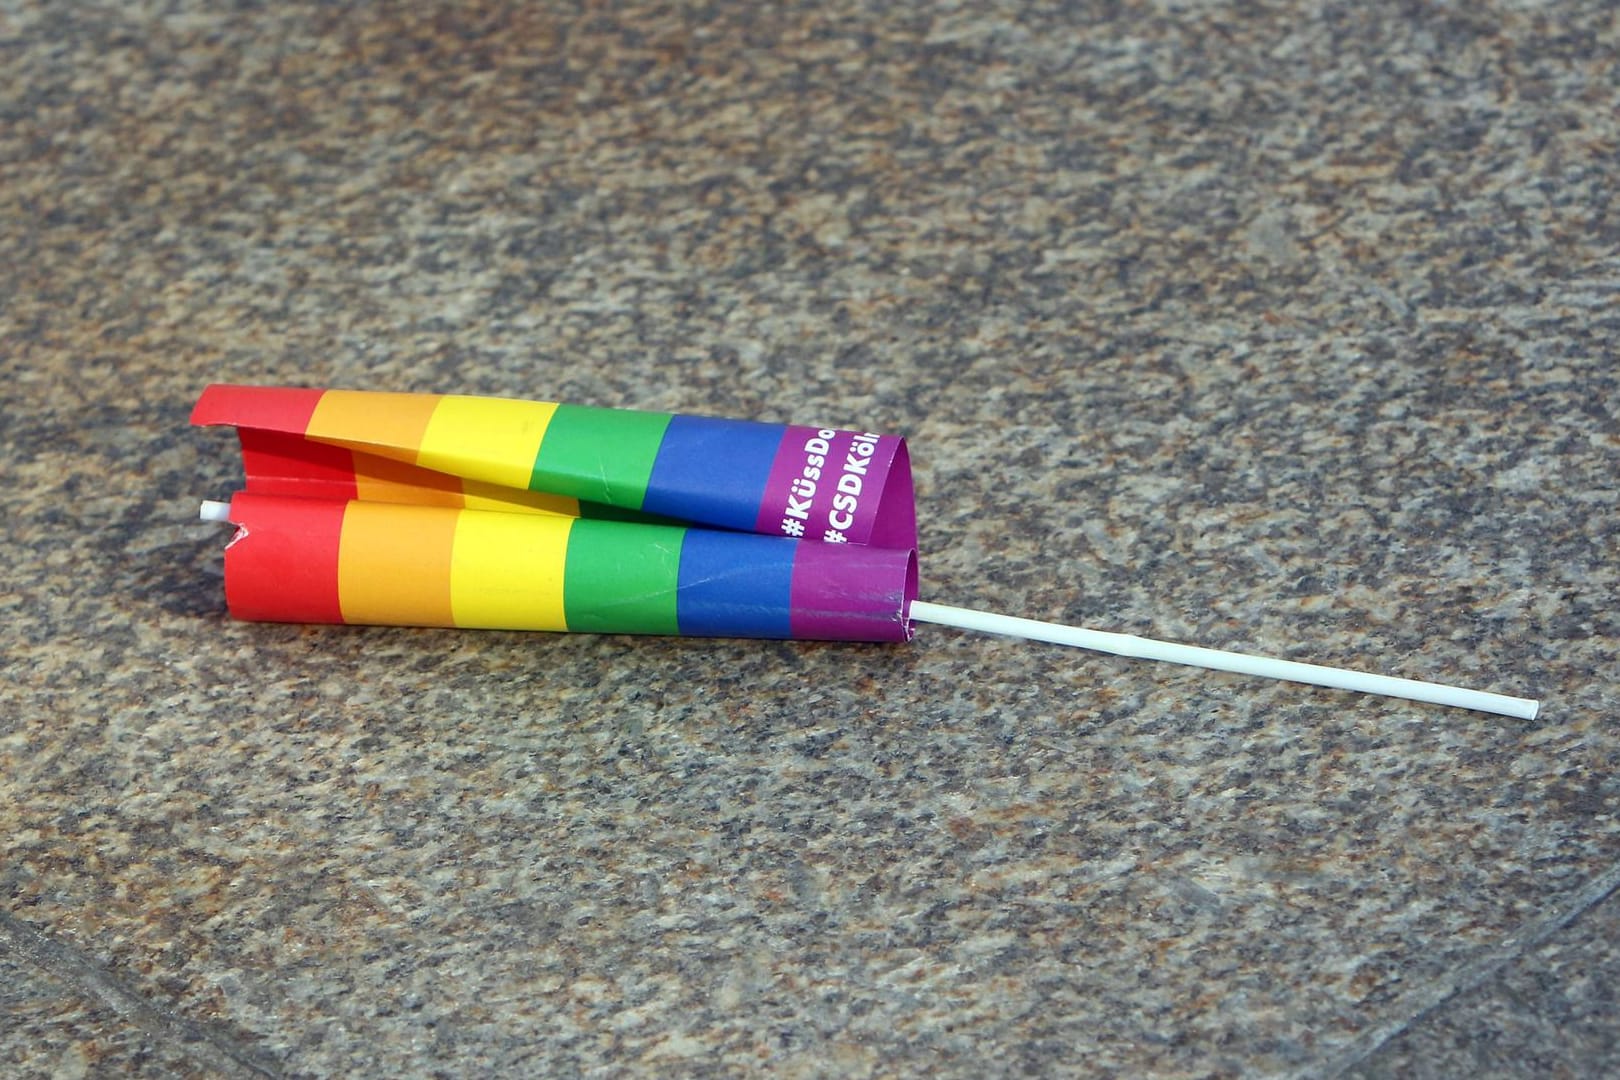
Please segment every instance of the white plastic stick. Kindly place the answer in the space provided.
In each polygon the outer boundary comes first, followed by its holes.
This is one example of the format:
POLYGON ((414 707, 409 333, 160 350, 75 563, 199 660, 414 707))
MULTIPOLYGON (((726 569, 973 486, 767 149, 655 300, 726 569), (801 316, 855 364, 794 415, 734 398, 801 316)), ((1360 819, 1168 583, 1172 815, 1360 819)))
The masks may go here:
POLYGON ((910 616, 916 620, 960 628, 1095 650, 1125 657, 1167 661, 1181 664, 1471 709, 1523 719, 1536 719, 1540 702, 1475 690, 1246 654, 1191 646, 919 601, 910 605, 910 616))
POLYGON ((201 504, 199 514, 200 520, 209 522, 224 523, 230 523, 230 503, 212 500, 204 500, 201 504))

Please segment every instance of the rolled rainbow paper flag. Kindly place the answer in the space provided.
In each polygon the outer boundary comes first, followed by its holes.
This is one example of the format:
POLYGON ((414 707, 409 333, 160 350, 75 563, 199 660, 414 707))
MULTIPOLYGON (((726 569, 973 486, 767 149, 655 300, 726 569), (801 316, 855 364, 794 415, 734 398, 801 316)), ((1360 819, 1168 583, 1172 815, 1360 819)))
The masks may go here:
POLYGON ((239 528, 225 555, 226 600, 233 617, 256 620, 878 641, 910 638, 909 604, 916 598, 915 515, 909 464, 903 439, 866 432, 475 397, 218 385, 206 388, 193 413, 194 424, 236 426, 243 449, 246 490, 232 498, 226 517, 239 528))
POLYGON ((911 550, 815 543, 707 529, 534 514, 238 493, 231 501, 229 518, 239 529, 225 553, 226 600, 233 617, 252 620, 456 627, 466 628, 878 641, 902 641, 911 637, 907 611, 917 591, 916 558, 911 550))
POLYGON ((916 547, 917 529, 909 461, 903 438, 869 432, 471 396, 217 385, 206 388, 192 413, 192 424, 235 426, 242 442, 247 492, 641 521, 666 520, 774 536, 901 549, 916 547))

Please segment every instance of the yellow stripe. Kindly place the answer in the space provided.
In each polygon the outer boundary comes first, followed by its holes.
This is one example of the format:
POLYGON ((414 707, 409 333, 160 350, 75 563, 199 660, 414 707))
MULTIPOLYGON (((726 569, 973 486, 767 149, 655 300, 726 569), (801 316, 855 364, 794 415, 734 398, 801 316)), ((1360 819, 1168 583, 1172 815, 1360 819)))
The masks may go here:
POLYGON ((457 396, 441 397, 422 437, 416 464, 451 474, 516 489, 528 488, 539 448, 556 407, 554 403, 457 396))
POLYGON ((408 462, 414 461, 425 431, 443 395, 335 390, 326 390, 318 401, 306 431, 306 437, 319 441, 341 445, 408 462))
POLYGON ((515 489, 477 481, 465 481, 447 474, 363 452, 355 452, 354 461, 357 496, 361 501, 439 506, 531 514, 549 514, 579 517, 578 499, 549 493, 515 489))
POLYGON ((549 493, 515 489, 469 480, 464 483, 464 504, 467 509, 516 513, 559 515, 569 517, 579 517, 579 502, 575 498, 549 493))
POLYGON ((567 546, 574 519, 567 517, 464 511, 458 517, 451 574, 451 603, 456 626, 475 628, 566 631, 564 586, 567 546))
POLYGON ((351 502, 345 514, 339 548, 338 570, 339 604, 345 623, 435 626, 454 626, 450 581, 452 548, 459 511, 444 508, 351 502))

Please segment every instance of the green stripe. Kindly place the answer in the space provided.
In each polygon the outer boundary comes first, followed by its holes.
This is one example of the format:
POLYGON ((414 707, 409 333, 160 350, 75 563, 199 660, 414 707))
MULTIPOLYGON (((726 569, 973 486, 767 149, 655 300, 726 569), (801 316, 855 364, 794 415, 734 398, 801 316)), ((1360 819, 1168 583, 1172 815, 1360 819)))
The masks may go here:
POLYGON ((588 501, 580 501, 578 517, 583 518, 648 524, 685 525, 686 523, 677 519, 644 511, 627 509, 588 501))
POLYGON ((575 521, 568 538, 564 586, 564 612, 570 631, 613 633, 677 634, 677 595, 681 551, 686 529, 583 519, 575 521))
POLYGON ((548 424, 531 475, 529 489, 571 496, 583 500, 631 509, 641 508, 659 448, 673 414, 597 408, 560 404, 548 424))

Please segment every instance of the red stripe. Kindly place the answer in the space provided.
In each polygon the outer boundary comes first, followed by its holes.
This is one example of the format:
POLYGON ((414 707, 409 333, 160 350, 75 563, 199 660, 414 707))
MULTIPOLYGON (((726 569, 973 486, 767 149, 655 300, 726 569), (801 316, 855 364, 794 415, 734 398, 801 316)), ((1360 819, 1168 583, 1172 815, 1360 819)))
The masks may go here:
POLYGON ((247 489, 256 494, 298 496, 348 501, 359 497, 352 451, 346 448, 307 441, 302 436, 279 431, 242 427, 239 431, 247 489))
POLYGON ((218 384, 205 388, 190 417, 193 425, 236 425, 242 448, 247 490, 264 495, 291 495, 348 501, 358 496, 352 452, 345 448, 309 442, 303 437, 325 390, 316 389, 241 386, 218 384))
POLYGON ((252 620, 298 622, 342 622, 338 582, 339 548, 346 502, 261 496, 242 493, 232 498, 231 519, 240 529, 225 551, 225 588, 227 603, 233 618, 252 620))
POLYGON ((306 431, 315 408, 325 391, 320 389, 245 386, 216 384, 207 387, 200 396, 191 416, 191 423, 196 426, 222 425, 271 429, 302 434, 306 431))

